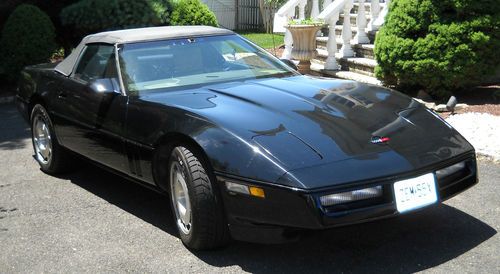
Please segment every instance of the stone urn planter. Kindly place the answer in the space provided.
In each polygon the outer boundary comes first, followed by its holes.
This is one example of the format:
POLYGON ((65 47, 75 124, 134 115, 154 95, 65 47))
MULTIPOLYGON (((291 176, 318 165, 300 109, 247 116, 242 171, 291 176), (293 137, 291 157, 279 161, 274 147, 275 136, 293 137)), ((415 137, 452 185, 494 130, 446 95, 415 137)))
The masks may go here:
POLYGON ((291 54, 293 59, 300 61, 298 65, 299 72, 303 74, 309 73, 311 64, 310 60, 317 56, 316 43, 316 35, 318 31, 322 28, 322 24, 291 24, 284 27, 289 30, 292 36, 293 40, 293 46, 291 54))

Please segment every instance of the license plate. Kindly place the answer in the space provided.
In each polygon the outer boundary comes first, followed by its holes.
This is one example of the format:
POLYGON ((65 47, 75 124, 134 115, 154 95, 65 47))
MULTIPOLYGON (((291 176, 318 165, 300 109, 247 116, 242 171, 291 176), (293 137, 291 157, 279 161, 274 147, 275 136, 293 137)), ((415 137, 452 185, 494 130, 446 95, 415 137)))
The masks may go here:
POLYGON ((437 196, 435 179, 434 174, 430 173, 418 177, 405 180, 399 181, 394 184, 394 190, 397 208, 398 212, 402 213, 423 207, 437 202, 437 196))

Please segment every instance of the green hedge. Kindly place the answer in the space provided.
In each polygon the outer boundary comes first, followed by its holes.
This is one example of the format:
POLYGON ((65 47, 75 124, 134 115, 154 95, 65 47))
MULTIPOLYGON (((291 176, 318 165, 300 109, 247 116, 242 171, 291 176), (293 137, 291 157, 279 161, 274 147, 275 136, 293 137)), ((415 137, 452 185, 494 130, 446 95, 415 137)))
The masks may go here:
POLYGON ((199 0, 181 0, 176 2, 174 6, 174 10, 171 15, 170 21, 171 25, 201 25, 218 26, 218 23, 215 14, 204 4, 199 0))
POLYGON ((208 25, 217 26, 217 21, 213 12, 209 10, 207 6, 198 0, 90 0, 82 0, 63 9, 60 16, 63 26, 74 28, 76 37, 80 37, 92 33, 109 30, 160 25, 208 25))
POLYGON ((170 18, 174 8, 174 3, 170 0, 150 0, 150 2, 156 14, 160 21, 161 26, 162 25, 170 25, 170 18))
POLYGON ((425 89, 435 96, 444 96, 455 90, 462 89, 477 83, 486 75, 493 73, 500 63, 500 6, 496 0, 393 0, 390 5, 390 11, 383 26, 377 36, 375 46, 375 55, 379 65, 376 69, 376 75, 388 85, 411 86, 425 89))
MULTIPOLYGON (((63 9, 61 13, 61 20, 64 25, 74 27, 79 36, 102 31, 127 28, 151 26, 160 24, 161 20, 158 14, 159 4, 155 7, 152 1, 144 0, 82 0, 63 9)), ((156 3, 161 3, 161 1, 154 1, 156 3)))
POLYGON ((47 62, 56 48, 55 37, 55 28, 48 16, 36 6, 24 4, 17 7, 12 13, 7 20, 2 31, 0 42, 0 59, 3 60, 0 65, 3 72, 9 81, 15 81, 24 66, 47 62))

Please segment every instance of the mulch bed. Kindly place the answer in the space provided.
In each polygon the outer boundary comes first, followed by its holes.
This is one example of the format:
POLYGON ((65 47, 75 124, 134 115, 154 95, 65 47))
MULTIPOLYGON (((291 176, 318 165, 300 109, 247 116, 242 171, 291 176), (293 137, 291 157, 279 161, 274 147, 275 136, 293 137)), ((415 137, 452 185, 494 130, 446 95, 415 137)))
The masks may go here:
MULTIPOLYGON (((500 116, 500 85, 491 85, 485 86, 477 87, 466 92, 459 93, 455 95, 457 98, 459 103, 464 103, 468 105, 468 107, 462 110, 457 111, 456 114, 464 113, 469 112, 488 113, 494 115, 500 116)), ((441 116, 445 118, 449 117, 450 113, 441 113, 441 116)))

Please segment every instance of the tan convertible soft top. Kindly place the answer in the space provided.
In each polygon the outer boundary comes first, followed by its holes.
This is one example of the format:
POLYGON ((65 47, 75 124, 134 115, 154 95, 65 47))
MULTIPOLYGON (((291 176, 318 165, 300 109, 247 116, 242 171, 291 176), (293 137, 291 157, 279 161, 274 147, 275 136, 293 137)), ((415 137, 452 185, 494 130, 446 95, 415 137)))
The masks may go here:
POLYGON ((205 36, 218 35, 233 34, 233 32, 229 30, 207 26, 166 26, 162 27, 157 27, 141 28, 121 30, 98 33, 86 36, 69 56, 56 66, 55 70, 67 76, 71 74, 73 68, 86 44, 95 43, 119 44, 145 41, 169 39, 188 37, 205 36))

